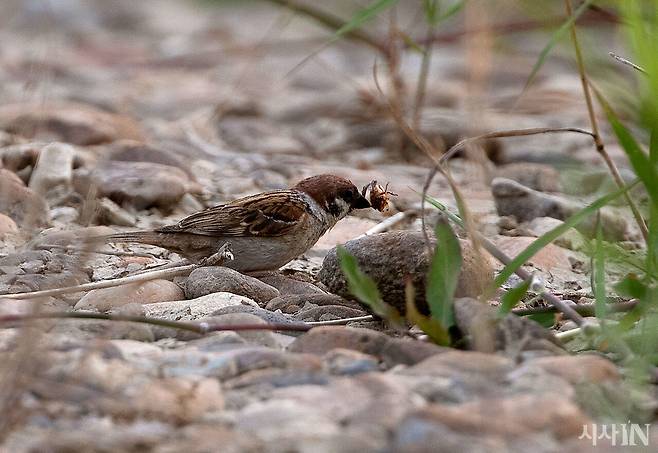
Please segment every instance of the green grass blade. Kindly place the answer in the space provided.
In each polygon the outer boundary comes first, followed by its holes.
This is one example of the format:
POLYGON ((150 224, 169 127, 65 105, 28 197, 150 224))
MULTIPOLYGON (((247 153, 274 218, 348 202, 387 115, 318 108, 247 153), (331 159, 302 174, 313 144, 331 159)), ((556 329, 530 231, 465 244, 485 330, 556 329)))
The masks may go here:
POLYGON ((643 316, 650 304, 651 300, 651 289, 642 281, 633 275, 629 275, 615 285, 615 291, 619 294, 626 297, 638 299, 640 301, 635 308, 629 312, 625 314, 619 322, 618 327, 619 332, 626 331, 632 328, 639 319, 643 316))
POLYGON ((605 253, 603 245, 603 229, 599 218, 597 222, 595 247, 595 251, 593 259, 593 265, 592 288, 595 298, 595 316, 599 319, 604 319, 607 313, 607 304, 605 284, 605 253))
POLYGON ((594 214, 596 211, 622 195, 637 185, 639 181, 635 182, 625 187, 604 196, 596 200, 588 206, 582 209, 557 227, 549 231, 538 238, 506 265, 499 275, 495 278, 494 283, 496 288, 501 286, 518 268, 524 264, 543 248, 565 233, 571 228, 577 225, 589 216, 594 214))
POLYGON ((348 33, 361 27, 365 23, 372 19, 382 12, 396 4, 400 0, 376 0, 366 7, 362 9, 352 16, 352 18, 334 33, 334 39, 338 39, 348 33))
POLYGON ((411 324, 415 324, 437 344, 444 346, 449 346, 451 343, 451 338, 449 333, 438 320, 424 315, 419 312, 415 303, 415 293, 412 282, 408 280, 405 287, 406 311, 406 315, 408 320, 411 324))
MULTIPOLYGON (((646 269, 647 278, 655 278, 653 274, 658 270, 658 208, 656 208, 654 204, 651 204, 649 208, 648 231, 649 232, 648 236, 645 267, 646 269)), ((649 157, 651 164, 654 168, 658 168, 658 129, 654 128, 651 133, 650 148, 649 157)))
POLYGON ((502 317, 509 313, 521 300, 528 290, 531 282, 530 280, 523 280, 520 284, 506 292, 501 299, 501 303, 498 309, 498 316, 502 317))
POLYGON ((466 0, 463 0, 456 2, 446 9, 444 13, 439 15, 431 25, 437 25, 444 21, 445 21, 452 17, 461 11, 465 7, 466 0))
POLYGON ((614 111, 598 90, 594 90, 596 95, 605 112, 607 117, 620 144, 624 150, 635 172, 644 185, 652 201, 652 205, 658 208, 658 169, 652 163, 649 156, 645 153, 627 128, 623 125, 614 111))
POLYGON ((433 206, 442 212, 453 222, 462 228, 464 228, 464 224, 462 219, 458 216, 450 211, 447 206, 446 206, 438 200, 426 194, 425 200, 433 206))
POLYGON ((339 245, 337 252, 341 269, 347 281, 350 292, 360 301, 371 309, 376 314, 384 319, 388 320, 393 325, 399 327, 402 323, 402 319, 400 314, 395 308, 384 302, 374 281, 358 267, 357 259, 352 255, 343 247, 339 245))
POLYGON ((462 260, 460 244, 448 223, 441 219, 437 224, 435 231, 437 242, 435 252, 428 272, 426 297, 433 318, 438 320, 444 328, 448 329, 454 325, 453 300, 461 269, 462 260))
POLYGON ((439 17, 439 13, 440 7, 439 0, 423 0, 422 3, 423 10, 426 20, 430 25, 434 25, 439 17))
POLYGON ((528 318, 531 319, 546 328, 551 328, 555 323, 555 314, 551 313, 540 313, 538 314, 529 315, 528 318))
POLYGON ((595 0, 586 0, 574 11, 573 15, 566 20, 553 34, 547 44, 540 53, 523 88, 524 93, 534 80, 539 71, 545 62, 550 52, 555 46, 564 36, 570 28, 576 21, 587 9, 595 0))
POLYGON ((452 17, 461 11, 465 5, 466 0, 460 0, 451 4, 442 14, 439 0, 423 0, 422 4, 426 22, 431 26, 434 27, 446 20, 452 17))
POLYGON ((626 33, 627 40, 634 54, 634 59, 646 72, 638 74, 639 89, 637 95, 642 106, 642 122, 651 129, 658 123, 658 60, 656 56, 658 52, 658 3, 654 1, 641 0, 626 0, 618 2, 622 18, 623 29, 626 33))
POLYGON ((641 299, 645 299, 648 291, 648 288, 646 284, 633 275, 628 275, 622 280, 615 284, 614 288, 617 293, 622 296, 630 298, 641 299))

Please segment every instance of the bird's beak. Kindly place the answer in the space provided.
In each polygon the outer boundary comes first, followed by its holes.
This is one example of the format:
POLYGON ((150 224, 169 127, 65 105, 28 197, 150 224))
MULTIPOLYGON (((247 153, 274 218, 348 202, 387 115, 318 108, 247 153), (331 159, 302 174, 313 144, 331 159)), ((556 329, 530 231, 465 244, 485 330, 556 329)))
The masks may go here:
POLYGON ((370 208, 371 206, 370 202, 362 195, 360 193, 358 197, 352 202, 351 207, 353 209, 359 209, 370 208))

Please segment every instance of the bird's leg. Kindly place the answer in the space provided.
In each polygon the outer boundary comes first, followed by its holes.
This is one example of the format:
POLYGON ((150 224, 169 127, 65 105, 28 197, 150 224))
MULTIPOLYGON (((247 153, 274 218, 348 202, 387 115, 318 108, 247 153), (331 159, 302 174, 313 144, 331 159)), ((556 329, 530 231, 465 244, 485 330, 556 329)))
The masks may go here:
POLYGON ((199 266, 221 266, 227 261, 231 261, 235 258, 230 248, 230 242, 226 242, 220 247, 218 251, 211 255, 199 261, 199 266))

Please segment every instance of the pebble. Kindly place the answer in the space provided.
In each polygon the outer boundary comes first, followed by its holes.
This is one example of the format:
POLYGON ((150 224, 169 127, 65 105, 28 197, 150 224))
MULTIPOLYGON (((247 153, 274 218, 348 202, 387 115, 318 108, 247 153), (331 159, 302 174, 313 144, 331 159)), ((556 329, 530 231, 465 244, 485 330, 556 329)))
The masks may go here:
POLYGON ((46 196, 50 190, 58 186, 64 189, 70 189, 72 180, 73 162, 75 151, 71 145, 64 143, 59 143, 55 142, 46 146, 41 150, 35 167, 30 178, 29 188, 42 196, 46 196))
MULTIPOLYGON (((243 313, 255 316, 264 321, 270 323, 292 324, 297 323, 295 319, 280 312, 276 312, 264 309, 256 306, 248 305, 231 305, 219 309, 213 313, 213 316, 218 316, 226 314, 243 313)), ((292 335, 300 334, 293 331, 286 331, 285 333, 292 335)))
MULTIPOLYGON (((464 403, 455 405, 433 404, 409 415, 409 417, 423 418, 427 423, 442 425, 455 433, 470 434, 501 436, 499 440, 513 439, 532 434, 549 433, 559 439, 575 437, 582 433, 584 425, 590 423, 590 419, 571 401, 558 395, 522 395, 505 398, 495 398, 464 403)), ((405 426, 404 420, 401 426, 405 426)), ((406 429, 410 428, 407 424, 406 429)))
POLYGON ((311 307, 307 307, 299 311, 295 315, 295 319, 306 322, 321 321, 326 321, 349 318, 366 316, 368 313, 365 309, 361 308, 359 309, 348 307, 341 305, 322 305, 324 306, 311 307))
MULTIPOLYGON (((551 217, 561 220, 565 220, 586 206, 560 196, 546 194, 526 187, 513 180, 502 178, 495 178, 492 182, 492 192, 497 211, 500 216, 515 216, 519 222, 526 222, 539 217, 551 217)), ((600 216, 604 237, 612 242, 626 239, 628 226, 626 219, 610 208, 605 207, 600 210, 600 216)), ((580 231, 591 237, 595 237, 596 227, 596 215, 591 215, 575 227, 580 231)))
POLYGON ((196 269, 190 274, 185 283, 185 296, 190 299, 201 297, 212 293, 223 292, 232 293, 252 299, 261 305, 265 305, 268 301, 280 295, 279 290, 255 278, 248 276, 229 268, 221 266, 214 267, 203 267, 196 269))
POLYGON ((273 274, 258 277, 259 280, 279 290, 280 294, 285 295, 312 294, 327 294, 325 291, 309 281, 305 281, 295 278, 288 277, 280 274, 273 274))
MULTIPOLYGON (((227 314, 214 315, 209 318, 204 318, 203 322, 229 326, 232 325, 265 325, 268 323, 258 316, 248 313, 225 313, 227 314)), ((266 330, 250 330, 248 331, 235 331, 238 335, 250 343, 272 348, 282 349, 282 345, 272 331, 266 330)))
POLYGON ((180 320, 191 321, 211 316, 213 313, 222 308, 235 305, 245 305, 258 306, 254 301, 245 297, 225 292, 219 292, 189 300, 181 300, 166 302, 152 303, 144 306, 145 312, 147 316, 161 318, 171 320, 180 320))
POLYGON ((541 357, 525 362, 524 365, 530 367, 536 366, 541 368, 547 373, 556 375, 575 385, 587 383, 597 383, 599 384, 607 382, 616 383, 620 381, 621 377, 619 371, 611 361, 601 356, 590 354, 582 354, 574 356, 567 355, 561 356, 545 357, 541 357))
POLYGON ((167 280, 158 279, 142 282, 137 282, 124 285, 107 288, 92 290, 85 295, 80 300, 75 306, 75 310, 92 310, 102 312, 106 312, 130 303, 144 304, 148 304, 181 300, 184 296, 183 291, 176 284, 167 280))
POLYGON ((320 294, 285 294, 284 294, 269 301, 265 308, 272 311, 280 310, 284 313, 291 314, 295 314, 303 309, 314 308, 322 306, 341 306, 354 309, 362 309, 361 305, 355 302, 336 295, 324 293, 320 294))
POLYGON ((325 326, 315 328, 297 338, 287 349, 292 352, 302 352, 323 355, 334 349, 348 349, 377 357, 388 366, 399 364, 414 364, 436 354, 443 353, 446 349, 433 344, 412 340, 394 338, 380 332, 368 329, 333 326, 325 326))
POLYGON ((513 180, 526 187, 542 192, 560 192, 560 173, 553 167, 549 165, 526 162, 519 162, 497 166, 494 172, 495 177, 513 180))
POLYGON ((101 163, 93 169, 82 168, 75 170, 73 180, 75 190, 83 196, 87 194, 91 185, 97 188, 97 196, 105 196, 119 204, 127 203, 138 209, 157 207, 171 209, 182 198, 185 193, 198 190, 196 183, 192 182, 185 172, 175 167, 160 164, 145 162, 108 161, 101 163))
POLYGON ((120 417, 142 417, 148 419, 158 419, 178 423, 190 423, 196 420, 200 420, 206 413, 223 410, 224 400, 219 382, 214 379, 187 377, 185 378, 172 378, 152 379, 136 384, 131 383, 122 391, 125 401, 121 406, 111 405, 119 411, 108 414, 120 417))
POLYGON ((2 195, 0 198, 0 212, 10 217, 19 226, 28 228, 41 227, 47 226, 49 218, 48 207, 43 197, 27 187, 16 174, 4 169, 0 169, 0 192, 2 195))
POLYGON ((170 350, 166 351, 160 365, 161 374, 165 377, 172 377, 194 375, 216 378, 223 381, 235 378, 253 370, 274 369, 307 372, 322 372, 322 363, 319 357, 309 354, 291 354, 268 347, 248 345, 238 345, 234 344, 222 351, 201 353, 192 349, 170 350))
POLYGON ((18 228, 15 222, 11 218, 4 214, 0 213, 0 240, 8 234, 13 234, 18 232, 18 228))
MULTIPOLYGON (((548 272, 559 270, 571 270, 571 264, 566 250, 554 244, 548 244, 533 256, 527 263, 541 270, 548 272)), ((536 240, 536 238, 527 236, 511 237, 507 237, 501 236, 496 239, 495 242, 499 249, 512 258, 516 257, 520 253, 536 240)))
POLYGON ((32 142, 28 143, 18 144, 0 148, 0 157, 3 167, 6 169, 16 173, 27 168, 33 168, 36 164, 41 149, 48 144, 41 142, 32 142))
POLYGON ((89 278, 86 272, 80 268, 79 261, 76 257, 68 254, 56 253, 46 250, 23 250, 0 258, 0 292, 21 292, 70 286, 88 282, 89 278))
POLYGON ((136 226, 137 220, 135 216, 120 206, 109 198, 104 197, 99 200, 96 205, 96 221, 103 225, 112 225, 132 227, 136 226))
POLYGON ((322 358, 330 373, 338 375, 354 375, 367 372, 377 371, 379 368, 379 360, 374 356, 350 349, 335 348, 328 351, 322 358))
POLYGON ((520 317, 513 314, 508 314, 501 318, 497 315, 497 310, 487 304, 471 298, 459 298, 454 301, 454 312, 456 324, 462 333, 467 348, 484 352, 503 352, 511 353, 513 357, 524 351, 537 350, 552 353, 564 353, 552 332, 526 317, 520 317))
MULTIPOLYGON (((564 222, 554 218, 548 217, 538 217, 524 224, 524 225, 528 232, 532 235, 539 237, 551 230, 563 224, 564 222)), ((570 228, 569 230, 554 241, 555 244, 570 250, 581 250, 585 245, 585 241, 581 234, 573 228, 570 228)))

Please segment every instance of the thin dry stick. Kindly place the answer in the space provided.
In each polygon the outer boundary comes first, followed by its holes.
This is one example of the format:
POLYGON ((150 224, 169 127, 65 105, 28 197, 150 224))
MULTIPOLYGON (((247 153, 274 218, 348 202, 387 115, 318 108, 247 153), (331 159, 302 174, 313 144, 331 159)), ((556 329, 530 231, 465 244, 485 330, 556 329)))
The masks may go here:
POLYGON ((116 279, 98 281, 67 287, 21 293, 0 294, 0 298, 7 299, 18 300, 29 299, 39 297, 54 296, 71 293, 118 286, 126 284, 162 278, 170 278, 176 276, 188 274, 200 265, 198 264, 189 264, 169 269, 160 270, 145 272, 141 274, 124 277, 116 279))
POLYGON ((443 154, 439 160, 439 164, 443 164, 466 145, 470 143, 488 139, 526 136, 550 133, 568 133, 568 132, 588 135, 594 138, 596 134, 579 128, 567 127, 561 128, 535 128, 519 129, 499 131, 492 132, 464 139, 452 146, 447 152, 443 154))
POLYGON ((239 324, 231 325, 201 322, 174 321, 150 317, 118 314, 113 314, 86 312, 78 312, 45 312, 33 314, 11 315, 4 315, 0 316, 0 325, 22 323, 42 319, 91 319, 143 323, 157 326, 193 332, 203 335, 211 332, 226 331, 278 330, 285 331, 309 331, 314 326, 304 323, 285 323, 239 324))
POLYGON ((333 320, 321 321, 306 322, 307 325, 315 327, 322 326, 339 325, 343 325, 349 322, 371 321, 375 320, 374 316, 370 315, 365 315, 365 316, 337 319, 333 320))
MULTIPOLYGON (((522 308, 513 309, 512 313, 519 316, 525 316, 537 314, 553 313, 557 311, 554 306, 542 306, 544 307, 522 308)), ((616 313, 629 311, 636 307, 639 302, 638 300, 632 300, 630 301, 610 304, 606 305, 606 310, 611 313, 616 313)), ((586 304, 578 304, 573 307, 573 309, 583 316, 595 316, 595 303, 588 303, 586 304)))
MULTIPOLYGON (((575 22, 571 26, 571 36, 575 51, 577 64, 592 130, 597 151, 601 156, 605 162, 616 184, 620 188, 625 188, 625 183, 616 165, 607 152, 601 138, 595 112, 589 87, 588 77, 585 68, 581 50, 577 35, 575 22)), ((627 191, 624 196, 630 208, 645 241, 648 242, 648 230, 645 222, 639 210, 627 191)), ((570 18, 573 14, 571 0, 565 0, 565 5, 567 14, 570 18)))
POLYGON ((413 214, 413 211, 402 211, 404 212, 399 212, 390 217, 387 218, 373 227, 368 230, 363 234, 354 238, 357 239, 386 231, 409 217, 413 214))

